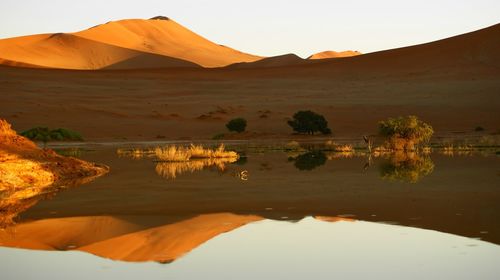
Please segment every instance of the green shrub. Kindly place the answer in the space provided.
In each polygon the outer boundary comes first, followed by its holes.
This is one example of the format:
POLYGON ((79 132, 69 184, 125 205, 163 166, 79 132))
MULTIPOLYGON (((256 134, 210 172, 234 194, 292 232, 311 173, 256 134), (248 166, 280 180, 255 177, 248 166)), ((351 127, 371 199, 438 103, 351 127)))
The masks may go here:
POLYGON ((407 117, 389 118, 388 120, 379 122, 379 134, 386 138, 386 141, 390 148, 396 150, 414 150, 416 145, 423 142, 428 142, 434 133, 433 128, 429 125, 421 121, 415 116, 405 116, 407 117))
POLYGON ((288 125, 292 127, 295 132, 303 134, 309 134, 313 135, 316 132, 320 132, 323 134, 331 134, 331 130, 328 127, 328 123, 323 116, 312 111, 308 110, 309 111, 299 111, 294 114, 292 120, 288 121, 288 125))
POLYGON ((240 133, 246 130, 247 122, 244 118, 236 118, 231 120, 226 124, 227 129, 230 131, 234 131, 240 133))
POLYGON ((84 140, 79 133, 67 129, 61 128, 51 130, 47 127, 37 127, 21 132, 21 135, 31 140, 35 141, 39 141, 43 142, 45 147, 47 142, 52 141, 79 141, 84 140))

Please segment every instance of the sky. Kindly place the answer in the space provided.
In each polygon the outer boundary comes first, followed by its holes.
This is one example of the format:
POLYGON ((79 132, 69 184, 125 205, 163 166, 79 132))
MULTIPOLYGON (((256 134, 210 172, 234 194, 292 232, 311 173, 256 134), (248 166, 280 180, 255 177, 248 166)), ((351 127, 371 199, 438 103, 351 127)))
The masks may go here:
POLYGON ((357 1, 317 0, 298 1, 290 0, 254 0, 248 1, 226 0, 142 0, 138 1, 114 0, 43 0, 0 0, 0 38, 4 38, 41 33, 70 32, 79 31, 108 21, 130 18, 149 18, 160 15, 169 17, 193 31, 212 41, 249 53, 266 56, 294 53, 306 57, 314 53, 326 50, 356 50, 366 53, 429 42, 476 30, 500 23, 500 0, 433 0, 406 1, 400 0, 357 1))

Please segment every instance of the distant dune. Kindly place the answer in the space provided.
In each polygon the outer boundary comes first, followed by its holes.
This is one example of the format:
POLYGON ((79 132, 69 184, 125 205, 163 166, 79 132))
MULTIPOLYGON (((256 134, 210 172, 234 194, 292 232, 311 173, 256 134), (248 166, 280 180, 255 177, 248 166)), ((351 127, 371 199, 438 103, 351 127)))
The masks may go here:
POLYGON ((164 17, 158 17, 149 20, 133 19, 109 22, 86 30, 74 33, 59 33, 25 36, 0 40, 0 63, 8 66, 91 70, 102 69, 130 69, 153 68, 182 67, 220 67, 239 62, 248 62, 260 59, 260 57, 243 53, 225 46, 218 45, 194 33, 172 20, 164 17))
POLYGON ((326 51, 314 54, 308 57, 307 59, 313 60, 318 59, 337 58, 348 57, 354 56, 361 55, 361 53, 357 51, 352 51, 348 50, 350 51, 335 52, 337 51, 326 51))
POLYGON ((283 55, 265 58, 254 62, 247 62, 232 64, 227 67, 233 69, 242 68, 248 68, 277 67, 297 65, 307 63, 307 61, 294 54, 287 54, 283 55))

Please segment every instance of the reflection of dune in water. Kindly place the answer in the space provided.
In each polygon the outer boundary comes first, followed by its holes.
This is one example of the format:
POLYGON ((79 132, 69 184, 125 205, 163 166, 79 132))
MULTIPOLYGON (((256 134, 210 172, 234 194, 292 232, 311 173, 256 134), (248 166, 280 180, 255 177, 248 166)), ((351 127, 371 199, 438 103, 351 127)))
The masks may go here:
POLYGON ((192 173, 208 168, 215 168, 220 171, 224 171, 226 168, 226 164, 237 162, 237 158, 211 158, 209 159, 201 159, 182 162, 162 162, 157 164, 155 169, 158 175, 168 179, 175 179, 177 176, 187 172, 192 173))
MULTIPOLYGON (((168 263, 176 260, 208 241, 220 235, 254 222, 264 220, 260 215, 240 215, 228 213, 215 213, 213 214, 205 214, 170 222, 163 217, 155 216, 148 217, 130 216, 117 217, 109 216, 92 216, 46 219, 14 225, 11 230, 0 232, 0 241, 3 246, 39 250, 57 251, 77 250, 93 254, 105 258, 116 260, 134 262, 156 261, 157 262, 168 263)), ((314 216, 315 219, 327 222, 337 222, 341 221, 354 222, 354 219, 342 217, 314 216)))
POLYGON ((165 263, 171 262, 177 259, 218 235, 231 231, 247 224, 264 219, 258 216, 250 215, 238 215, 227 213, 218 213, 197 216, 172 223, 166 221, 162 223, 162 217, 150 217, 157 222, 152 225, 140 225, 148 217, 113 217, 109 216, 93 217, 77 217, 48 219, 20 224, 13 226, 10 231, 0 231, 0 240, 2 246, 41 250, 77 250, 90 253, 98 256, 115 260, 135 262, 153 261, 165 263))
POLYGON ((313 216, 314 219, 327 222, 337 222, 341 221, 348 222, 355 222, 356 220, 352 218, 335 216, 313 216))

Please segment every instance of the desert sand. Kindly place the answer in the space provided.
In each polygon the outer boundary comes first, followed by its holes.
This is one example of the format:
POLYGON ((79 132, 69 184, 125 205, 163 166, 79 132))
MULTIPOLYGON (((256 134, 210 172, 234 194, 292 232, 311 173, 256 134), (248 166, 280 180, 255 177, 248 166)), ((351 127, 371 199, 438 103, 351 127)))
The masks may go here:
MULTIPOLYGON (((500 52, 500 24, 478 31, 426 44, 343 58, 303 60, 293 54, 219 68, 183 67, 170 68, 93 71, 77 71, 0 66, 0 116, 10 121, 16 129, 21 131, 38 125, 67 128, 80 132, 88 140, 112 141, 166 139, 209 139, 215 135, 226 131, 225 124, 230 118, 241 117, 248 119, 248 133, 237 137, 270 138, 290 138, 292 131, 285 122, 298 110, 311 109, 326 116, 335 137, 355 137, 376 133, 378 121, 400 115, 414 114, 433 126, 437 136, 469 134, 478 126, 485 128, 485 133, 496 133, 500 128, 498 109, 500 105, 500 52)), ((20 40, 32 42, 68 41, 78 46, 82 44, 98 44, 116 55, 107 57, 108 61, 80 59, 83 49, 76 54, 63 44, 61 51, 75 55, 75 59, 64 59, 62 55, 44 63, 48 65, 75 63, 91 67, 98 64, 104 67, 118 63, 136 67, 134 59, 142 60, 130 52, 170 55, 206 66, 224 65, 236 61, 225 52, 235 53, 227 48, 201 52, 212 57, 228 59, 222 62, 203 58, 196 52, 188 52, 192 57, 182 57, 159 42, 152 41, 145 46, 137 43, 150 32, 163 38, 186 38, 194 48, 212 45, 170 20, 125 20, 105 24, 75 34, 37 35, 0 41, 0 53, 24 53, 24 48, 11 48, 13 42, 20 40), (170 36, 160 30, 175 30, 170 36), (130 60, 121 60, 125 54, 130 60), (147 46, 154 46, 147 52, 147 46)), ((13 57, 2 57, 6 65, 27 66, 48 59, 40 44, 36 43, 34 48, 22 55, 31 59, 22 61, 13 57)), ((238 60, 259 58, 238 55, 238 60)))

